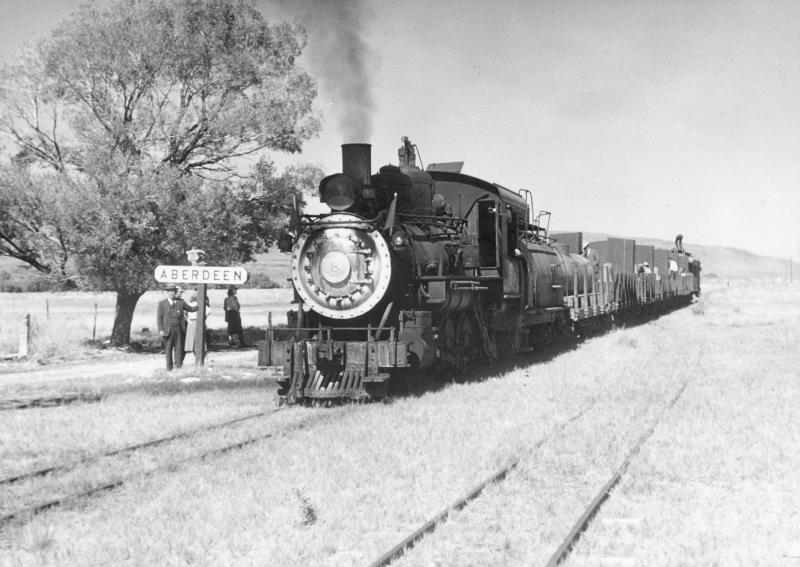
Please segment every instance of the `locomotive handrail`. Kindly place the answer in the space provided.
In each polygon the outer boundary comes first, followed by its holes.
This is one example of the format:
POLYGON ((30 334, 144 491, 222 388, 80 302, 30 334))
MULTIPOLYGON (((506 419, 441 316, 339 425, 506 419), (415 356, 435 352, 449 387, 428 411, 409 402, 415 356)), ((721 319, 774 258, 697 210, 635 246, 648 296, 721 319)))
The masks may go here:
POLYGON ((359 228, 373 230, 375 229, 375 222, 366 220, 354 220, 352 221, 324 222, 317 222, 301 223, 303 227, 312 228, 318 227, 331 228, 359 228))
POLYGON ((401 215, 404 217, 401 222, 396 223, 399 225, 409 224, 413 226, 435 227, 443 232, 436 234, 427 234, 424 238, 420 238, 419 235, 414 235, 414 240, 426 240, 433 241, 444 240, 456 237, 463 237, 466 233, 467 219, 448 217, 418 217, 411 215, 401 215))
POLYGON ((408 239, 419 242, 436 242, 444 240, 449 240, 455 237, 461 237, 465 234, 462 232, 445 232, 441 234, 430 234, 424 235, 408 234, 408 239))
POLYGON ((467 281, 462 280, 460 281, 452 281, 450 284, 451 289, 465 289, 473 291, 485 291, 489 289, 488 287, 484 286, 480 286, 478 282, 466 280, 467 281))
POLYGON ((426 221, 438 224, 444 223, 445 224, 452 223, 454 224, 459 223, 463 224, 467 223, 467 219, 464 217, 447 216, 437 215, 422 215, 411 213, 397 213, 398 217, 418 222, 421 221, 426 221))
POLYGON ((543 236, 537 231, 526 231, 518 236, 518 240, 525 242, 529 242, 551 244, 553 241, 553 237, 547 236, 547 233, 543 236))
MULTIPOLYGON (((344 214, 340 212, 328 212, 330 213, 310 214, 305 214, 301 216, 301 221, 303 218, 311 220, 314 219, 319 219, 330 216, 341 214, 344 214)), ((367 222, 372 224, 377 223, 381 216, 385 215, 384 211, 379 213, 373 218, 369 219, 364 218, 357 214, 348 212, 347 214, 352 215, 358 217, 360 221, 367 222)))
POLYGON ((467 212, 464 216, 465 219, 468 218, 472 210, 477 203, 482 200, 490 197, 490 193, 483 193, 485 194, 479 196, 475 198, 468 208, 467 212))
MULTIPOLYGON (((357 217, 357 219, 352 221, 343 221, 328 223, 323 223, 326 227, 335 226, 338 224, 357 224, 355 223, 366 224, 372 226, 376 225, 382 216, 386 216, 384 212, 380 212, 373 218, 369 219, 361 217, 352 213, 347 213, 357 217)), ((340 214, 339 212, 332 212, 313 215, 302 215, 299 221, 301 226, 315 226, 320 223, 324 218, 340 214)))

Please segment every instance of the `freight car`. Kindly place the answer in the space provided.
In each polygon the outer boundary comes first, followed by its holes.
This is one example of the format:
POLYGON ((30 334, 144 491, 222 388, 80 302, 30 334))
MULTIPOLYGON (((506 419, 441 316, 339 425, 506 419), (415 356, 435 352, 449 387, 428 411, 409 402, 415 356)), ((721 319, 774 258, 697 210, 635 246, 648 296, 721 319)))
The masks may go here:
POLYGON ((632 240, 616 239, 584 244, 581 233, 550 235, 548 211, 534 216, 530 191, 517 191, 461 173, 462 162, 431 164, 424 170, 417 166, 416 147, 404 137, 397 166, 387 165, 372 175, 370 144, 342 145, 343 172, 323 178, 319 187, 321 201, 330 207, 330 214, 297 215, 290 234, 279 245, 291 254, 292 281, 297 308, 289 312, 288 328, 268 328, 266 341, 259 344, 259 367, 276 378, 280 395, 290 402, 335 398, 379 398, 386 395, 390 380, 423 378, 432 369, 463 369, 477 359, 492 359, 550 343, 562 335, 580 335, 592 329, 610 327, 621 317, 683 305, 700 292, 700 263, 680 247, 667 251, 638 245, 632 240))

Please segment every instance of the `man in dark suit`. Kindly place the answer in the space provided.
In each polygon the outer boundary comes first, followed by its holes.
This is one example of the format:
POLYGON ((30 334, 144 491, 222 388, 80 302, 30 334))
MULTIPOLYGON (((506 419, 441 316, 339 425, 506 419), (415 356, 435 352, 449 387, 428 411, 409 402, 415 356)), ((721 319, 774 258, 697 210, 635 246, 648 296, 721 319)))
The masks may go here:
POLYGON ((168 297, 159 302, 157 314, 159 335, 165 340, 166 366, 168 370, 173 370, 173 363, 178 369, 182 365, 184 346, 184 339, 186 331, 186 321, 184 315, 184 311, 197 311, 196 307, 190 306, 177 296, 178 286, 170 285, 165 288, 168 297))

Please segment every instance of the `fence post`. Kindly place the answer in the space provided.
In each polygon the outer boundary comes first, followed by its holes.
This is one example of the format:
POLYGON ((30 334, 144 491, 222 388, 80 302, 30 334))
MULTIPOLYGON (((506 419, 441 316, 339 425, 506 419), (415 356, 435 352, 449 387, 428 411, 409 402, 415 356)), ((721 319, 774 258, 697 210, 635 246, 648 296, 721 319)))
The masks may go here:
POLYGON ((30 329, 30 313, 23 316, 22 324, 19 331, 19 344, 18 357, 27 357, 29 353, 30 329))

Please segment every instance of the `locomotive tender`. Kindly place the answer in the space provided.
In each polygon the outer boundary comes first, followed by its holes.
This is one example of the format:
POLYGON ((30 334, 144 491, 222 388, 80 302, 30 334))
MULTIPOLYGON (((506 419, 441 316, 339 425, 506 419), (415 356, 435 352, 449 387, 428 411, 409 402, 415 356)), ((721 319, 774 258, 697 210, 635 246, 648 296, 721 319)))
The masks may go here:
POLYGON ((289 312, 289 324, 286 329, 268 328, 266 341, 259 344, 259 367, 271 370, 279 383, 279 394, 289 402, 331 398, 381 398, 391 379, 416 379, 432 368, 462 369, 478 358, 489 359, 551 343, 558 335, 582 334, 589 328, 611 326, 618 317, 684 305, 700 291, 700 263, 678 246, 670 252, 616 238, 583 246, 581 233, 550 235, 549 212, 543 211, 534 219, 530 192, 519 192, 461 173, 462 162, 431 164, 424 170, 416 165, 416 147, 404 136, 398 166, 386 165, 372 175, 370 144, 343 144, 343 172, 328 176, 319 183, 320 199, 332 209, 328 214, 299 216, 281 249, 291 252, 292 281, 297 309, 289 312))

